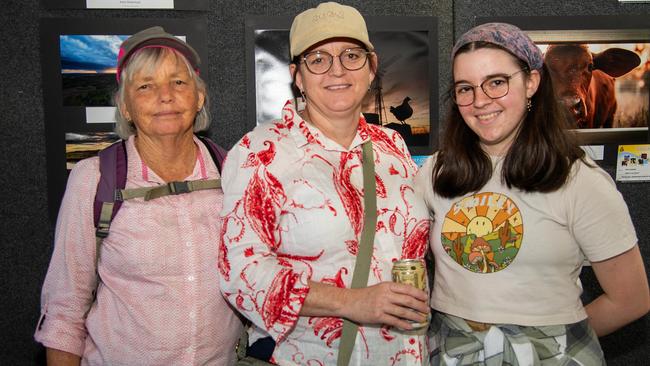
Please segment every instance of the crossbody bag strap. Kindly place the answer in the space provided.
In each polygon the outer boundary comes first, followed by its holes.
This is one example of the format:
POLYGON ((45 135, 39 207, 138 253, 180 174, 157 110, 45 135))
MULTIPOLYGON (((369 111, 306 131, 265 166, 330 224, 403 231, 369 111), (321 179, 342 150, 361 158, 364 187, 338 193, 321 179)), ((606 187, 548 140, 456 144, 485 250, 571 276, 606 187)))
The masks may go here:
MULTIPOLYGON (((374 159, 371 140, 362 144, 363 188, 364 186, 364 224, 358 249, 351 287, 352 288, 362 288, 367 286, 370 264, 372 255, 375 231, 377 219, 376 188, 374 159)), ((348 366, 354 346, 358 328, 357 324, 347 319, 343 319, 343 326, 341 340, 340 338, 337 366, 348 366)))

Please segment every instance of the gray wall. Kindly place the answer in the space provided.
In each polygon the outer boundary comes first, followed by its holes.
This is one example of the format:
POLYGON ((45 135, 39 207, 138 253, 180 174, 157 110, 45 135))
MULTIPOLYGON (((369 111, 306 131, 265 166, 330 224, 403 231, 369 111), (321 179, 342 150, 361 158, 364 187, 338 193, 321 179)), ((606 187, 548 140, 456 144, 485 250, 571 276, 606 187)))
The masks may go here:
MULTIPOLYGON (((46 10, 38 0, 6 0, 1 3, 0 26, 3 43, 0 67, 2 82, 0 99, 3 131, 0 135, 0 198, 0 246, 2 250, 0 257, 0 295, 1 363, 9 365, 29 365, 43 363, 42 348, 33 342, 32 335, 39 312, 40 289, 52 250, 53 226, 48 217, 46 162, 41 63, 39 37, 39 22, 40 18, 61 17, 83 18, 88 17, 118 18, 143 17, 183 18, 201 16, 208 20, 208 43, 209 83, 214 120, 210 134, 224 146, 229 147, 254 125, 245 118, 246 83, 244 44, 244 20, 246 15, 280 15, 295 14, 304 9, 315 5, 319 1, 271 0, 267 1, 227 0, 211 1, 209 10, 203 12, 189 11, 46 10)), ((440 96, 444 92, 449 76, 448 54, 455 36, 470 28, 475 16, 567 15, 650 14, 650 4, 620 5, 614 0, 580 1, 547 0, 539 1, 478 1, 367 0, 342 2, 355 6, 365 15, 399 15, 438 16, 440 96)), ((646 316, 625 329, 602 339, 610 365, 645 365, 650 357, 649 337, 647 330, 650 317, 646 316)), ((650 257, 648 205, 648 184, 619 185, 629 205, 645 257, 650 257)), ((597 295, 599 290, 591 273, 587 271, 583 276, 587 299, 597 295)), ((609 159, 603 166, 612 174, 615 167, 610 163, 612 151, 608 146, 609 159)))

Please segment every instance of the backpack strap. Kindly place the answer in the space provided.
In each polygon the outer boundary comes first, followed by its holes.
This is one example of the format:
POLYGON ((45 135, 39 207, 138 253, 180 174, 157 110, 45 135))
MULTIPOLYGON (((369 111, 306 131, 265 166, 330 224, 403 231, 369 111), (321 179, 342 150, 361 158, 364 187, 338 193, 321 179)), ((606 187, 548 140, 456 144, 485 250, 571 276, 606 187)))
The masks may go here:
POLYGON ((226 159, 227 151, 207 137, 197 136, 200 141, 205 144, 219 172, 221 174, 223 161, 226 159))
MULTIPOLYGON (((98 183, 94 204, 94 220, 97 238, 105 238, 108 234, 111 222, 120 208, 124 200, 143 197, 146 201, 168 195, 173 195, 208 189, 217 189, 222 187, 219 179, 172 182, 155 187, 144 187, 125 190, 127 171, 126 142, 122 139, 99 152, 100 166, 100 179, 98 183)), ((223 161, 227 155, 227 151, 206 137, 197 136, 206 147, 219 172, 221 172, 223 161)))
MULTIPOLYGON (((122 189, 116 193, 116 197, 121 201, 136 198, 144 198, 145 201, 169 195, 174 195, 209 189, 217 189, 221 188, 221 181, 218 177, 217 179, 186 181, 175 181, 155 187, 146 187, 131 189, 122 189)), ((197 136, 199 140, 205 145, 213 161, 219 172, 221 172, 222 163, 227 153, 225 150, 211 140, 205 137, 197 136)))
POLYGON ((122 203, 116 195, 116 192, 124 188, 126 184, 127 168, 126 145, 125 140, 120 140, 99 152, 99 164, 100 178, 97 187, 94 203, 94 221, 96 229, 96 237, 101 238, 105 238, 108 234, 111 221, 120 208, 122 203))
POLYGON ((146 187, 121 191, 121 195, 124 200, 139 197, 143 197, 145 201, 169 195, 176 195, 196 191, 210 189, 216 189, 221 188, 221 183, 220 179, 211 179, 209 180, 177 181, 174 181, 154 187, 146 187))
POLYGON ((95 227, 96 245, 95 265, 96 271, 99 259, 101 243, 104 238, 108 235, 111 222, 113 218, 121 207, 122 201, 117 199, 116 192, 125 187, 126 183, 127 170, 126 145, 124 140, 119 140, 98 153, 99 159, 99 169, 100 175, 93 205, 93 218, 95 227))

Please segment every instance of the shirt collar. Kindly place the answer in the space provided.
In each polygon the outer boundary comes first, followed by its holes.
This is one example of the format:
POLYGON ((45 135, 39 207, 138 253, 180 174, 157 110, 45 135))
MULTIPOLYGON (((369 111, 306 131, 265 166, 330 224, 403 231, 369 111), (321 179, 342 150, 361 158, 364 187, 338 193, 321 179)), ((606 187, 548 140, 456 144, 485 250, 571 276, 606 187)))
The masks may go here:
MULTIPOLYGON (((131 135, 126 142, 128 170, 127 174, 129 178, 159 184, 166 184, 153 170, 148 167, 141 157, 135 146, 135 136, 131 135)), ((197 159, 192 172, 185 180, 191 180, 208 179, 208 174, 205 162, 206 147, 200 142, 196 136, 193 136, 194 143, 198 147, 197 154, 197 159)))
POLYGON ((362 113, 359 117, 359 122, 356 134, 348 150, 326 136, 313 124, 303 119, 297 111, 293 102, 289 99, 283 108, 281 120, 276 122, 276 127, 287 128, 291 137, 295 140, 297 147, 302 147, 309 144, 313 144, 318 145, 327 150, 346 152, 354 149, 370 139, 369 127, 362 113))

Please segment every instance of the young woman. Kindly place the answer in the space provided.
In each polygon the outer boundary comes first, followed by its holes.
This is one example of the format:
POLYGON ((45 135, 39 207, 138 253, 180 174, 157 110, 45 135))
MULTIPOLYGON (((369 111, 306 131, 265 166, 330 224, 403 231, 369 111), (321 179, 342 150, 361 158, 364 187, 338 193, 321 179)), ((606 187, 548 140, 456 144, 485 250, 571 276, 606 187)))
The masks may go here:
POLYGON ((650 305, 647 279, 627 207, 610 176, 589 160, 567 131, 568 123, 564 110, 556 102, 550 77, 538 48, 520 29, 509 24, 491 23, 478 26, 460 37, 452 51, 453 69, 452 104, 440 151, 427 161, 416 177, 416 188, 423 196, 434 218, 430 244, 435 257, 435 280, 430 302, 435 314, 430 330, 431 365, 493 365, 509 364, 532 365, 542 361, 564 364, 570 360, 586 365, 605 364, 597 336, 605 335, 645 314, 650 305), (604 294, 586 306, 581 303, 579 274, 585 258, 590 261, 604 294))

